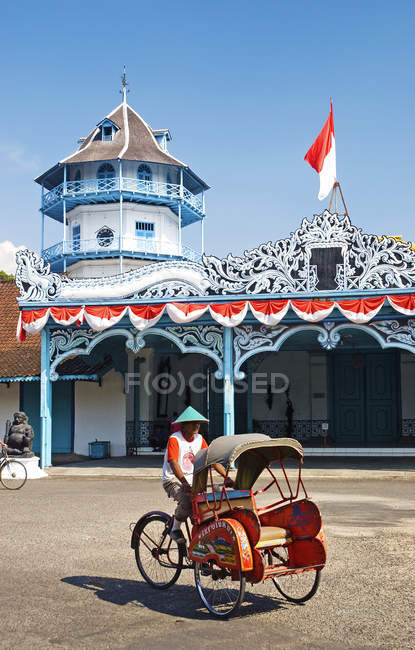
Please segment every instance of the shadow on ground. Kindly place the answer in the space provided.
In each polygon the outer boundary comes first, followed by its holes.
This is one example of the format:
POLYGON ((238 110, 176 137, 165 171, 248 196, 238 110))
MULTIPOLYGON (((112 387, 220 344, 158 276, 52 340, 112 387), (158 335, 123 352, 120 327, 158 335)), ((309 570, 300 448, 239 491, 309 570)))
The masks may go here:
MULTIPOLYGON (((101 600, 122 606, 130 604, 140 607, 144 607, 163 614, 196 620, 205 619, 210 616, 200 601, 195 587, 184 585, 174 585, 168 590, 159 590, 153 589, 144 582, 107 577, 89 576, 69 576, 61 579, 63 583, 88 590, 101 600)), ((274 597, 257 594, 247 592, 245 596, 240 612, 244 617, 256 614, 269 612, 296 606, 274 597)))

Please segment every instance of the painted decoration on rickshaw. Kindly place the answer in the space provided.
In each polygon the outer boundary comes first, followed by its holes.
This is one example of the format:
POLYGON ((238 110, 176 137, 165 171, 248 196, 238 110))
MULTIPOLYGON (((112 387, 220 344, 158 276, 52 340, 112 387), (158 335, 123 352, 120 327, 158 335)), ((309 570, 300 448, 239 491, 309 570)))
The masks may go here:
POLYGON ((242 525, 238 521, 230 519, 220 519, 200 529, 193 538, 189 550, 189 556, 191 560, 200 562, 210 560, 215 560, 219 566, 242 570, 244 571, 251 570, 253 566, 252 553, 248 537, 242 525))
POLYGON ((297 569, 312 567, 322 568, 326 562, 326 552, 324 543, 318 538, 314 538, 310 539, 300 540, 298 539, 293 541, 293 543, 288 546, 289 560, 290 568, 299 568, 297 569))
POLYGON ((316 505, 308 499, 304 499, 296 502, 291 503, 266 513, 260 515, 261 524, 265 526, 276 526, 289 529, 292 538, 313 538, 317 536, 321 528, 321 518, 320 513, 316 505))

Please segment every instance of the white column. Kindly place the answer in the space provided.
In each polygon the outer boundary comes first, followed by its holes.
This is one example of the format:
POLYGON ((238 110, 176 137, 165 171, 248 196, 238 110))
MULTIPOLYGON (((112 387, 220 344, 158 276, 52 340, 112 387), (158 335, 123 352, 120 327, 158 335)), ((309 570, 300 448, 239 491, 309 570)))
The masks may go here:
POLYGON ((42 188, 41 209, 42 218, 41 229, 41 255, 42 255, 45 248, 45 225, 44 204, 44 187, 42 183, 42 188))
POLYGON ((182 220, 181 211, 182 205, 180 200, 178 208, 179 212, 178 216, 179 220, 179 255, 183 254, 182 253, 182 220))
POLYGON ((63 240, 62 244, 63 260, 63 267, 64 273, 66 270, 65 244, 66 240, 66 199, 65 199, 67 188, 67 169, 65 163, 64 168, 63 194, 63 240))
POLYGON ((120 255, 119 259, 120 265, 120 275, 123 271, 123 258, 121 252, 123 248, 123 196, 122 191, 123 187, 122 176, 122 161, 120 158, 119 163, 119 188, 120 192, 119 211, 119 245, 120 255))

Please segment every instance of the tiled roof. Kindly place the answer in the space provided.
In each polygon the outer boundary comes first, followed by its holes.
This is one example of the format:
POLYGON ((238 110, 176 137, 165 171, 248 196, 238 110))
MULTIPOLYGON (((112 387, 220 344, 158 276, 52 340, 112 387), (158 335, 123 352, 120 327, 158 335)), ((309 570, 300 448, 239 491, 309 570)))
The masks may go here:
POLYGON ((30 335, 24 343, 18 341, 16 337, 16 331, 19 314, 18 305, 16 299, 18 295, 18 290, 14 280, 0 280, 0 378, 6 377, 35 376, 40 375, 40 361, 41 339, 40 334, 36 335, 30 335))
POLYGON ((185 166, 182 162, 172 156, 167 152, 163 151, 156 139, 150 126, 127 104, 122 104, 106 117, 120 127, 111 141, 102 141, 101 132, 98 127, 91 132, 82 143, 78 151, 60 162, 73 163, 116 159, 137 160, 145 162, 159 163, 172 165, 185 166))
MULTIPOLYGON (((41 334, 28 335, 24 343, 16 339, 16 331, 19 314, 18 304, 16 300, 18 290, 14 281, 0 280, 0 378, 40 376, 41 334)), ((58 375, 83 375, 104 374, 113 366, 111 357, 106 356, 102 361, 92 366, 88 365, 81 357, 70 358, 58 367, 58 375)))

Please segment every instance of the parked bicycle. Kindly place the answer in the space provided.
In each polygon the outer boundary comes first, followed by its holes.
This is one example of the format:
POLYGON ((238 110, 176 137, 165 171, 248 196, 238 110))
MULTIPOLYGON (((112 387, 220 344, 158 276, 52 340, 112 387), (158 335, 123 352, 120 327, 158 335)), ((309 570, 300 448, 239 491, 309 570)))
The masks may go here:
POLYGON ((13 490, 19 489, 23 487, 27 480, 27 471, 25 465, 19 461, 9 457, 7 453, 7 446, 4 442, 0 441, 2 455, 0 458, 0 481, 3 486, 8 489, 13 490))

